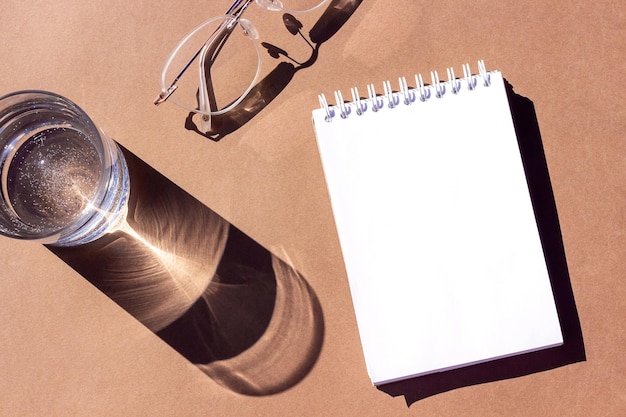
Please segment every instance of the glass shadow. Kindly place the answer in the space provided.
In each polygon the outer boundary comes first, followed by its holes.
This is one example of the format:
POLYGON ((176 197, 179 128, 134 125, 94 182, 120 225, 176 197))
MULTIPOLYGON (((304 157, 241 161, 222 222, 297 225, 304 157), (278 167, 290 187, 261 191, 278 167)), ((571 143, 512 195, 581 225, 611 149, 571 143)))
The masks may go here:
POLYGON ((430 374, 380 386, 376 388, 393 396, 404 396, 408 406, 427 397, 462 387, 522 376, 584 361, 586 358, 583 337, 569 275, 556 207, 534 106, 531 100, 515 93, 512 86, 505 80, 510 107, 537 223, 564 340, 563 345, 556 347, 438 373, 430 374))
POLYGON ((315 292, 298 272, 127 150, 121 147, 128 165, 131 186, 128 214, 125 222, 120 229, 86 245, 71 247, 47 247, 56 255, 210 377, 232 391, 249 395, 266 395, 281 392, 295 385, 307 375, 317 360, 323 343, 324 325, 322 309, 315 292))

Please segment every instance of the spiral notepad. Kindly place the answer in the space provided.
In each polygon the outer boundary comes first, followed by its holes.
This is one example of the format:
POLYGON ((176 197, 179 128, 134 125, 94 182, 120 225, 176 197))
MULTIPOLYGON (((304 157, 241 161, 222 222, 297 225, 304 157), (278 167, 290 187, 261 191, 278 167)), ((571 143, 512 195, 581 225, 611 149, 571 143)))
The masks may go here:
POLYGON ((345 102, 341 92, 336 92, 334 106, 320 95, 320 108, 312 111, 315 131, 349 283, 367 369, 372 382, 376 385, 560 345, 563 340, 503 79, 499 71, 487 71, 481 61, 476 75, 465 64, 458 79, 450 68, 445 82, 433 71, 428 86, 418 74, 412 87, 401 77, 397 91, 386 81, 379 96, 371 84, 365 98, 353 87, 350 102, 345 102))

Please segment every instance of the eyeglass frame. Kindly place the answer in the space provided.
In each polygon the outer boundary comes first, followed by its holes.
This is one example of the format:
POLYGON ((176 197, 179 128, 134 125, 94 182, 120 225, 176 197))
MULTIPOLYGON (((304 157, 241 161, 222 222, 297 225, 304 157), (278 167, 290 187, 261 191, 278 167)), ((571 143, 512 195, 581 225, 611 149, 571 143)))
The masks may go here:
MULTIPOLYGON (((198 57, 199 73, 198 102, 197 108, 193 109, 181 103, 175 101, 179 106, 201 115, 200 128, 207 133, 211 126, 211 116, 223 114, 233 109, 246 97, 258 79, 261 71, 261 52, 258 45, 254 43, 257 54, 257 70, 251 83, 241 96, 222 110, 210 110, 217 107, 214 96, 208 86, 205 68, 208 61, 212 64, 237 25, 241 26, 244 34, 252 39, 258 39, 259 35, 251 21, 241 17, 253 0, 235 0, 224 15, 212 18, 198 26, 183 38, 171 52, 163 68, 161 75, 162 91, 154 101, 154 105, 158 105, 168 100, 178 87, 177 83, 198 57), (166 73, 176 55, 185 43, 199 31, 211 24, 220 20, 224 20, 202 46, 182 68, 167 88, 166 73), (208 56, 212 58, 207 61, 208 56)), ((309 13, 325 5, 330 0, 320 0, 318 4, 308 9, 302 10, 293 10, 283 7, 281 0, 254 0, 257 5, 269 11, 280 11, 288 13, 309 13)))

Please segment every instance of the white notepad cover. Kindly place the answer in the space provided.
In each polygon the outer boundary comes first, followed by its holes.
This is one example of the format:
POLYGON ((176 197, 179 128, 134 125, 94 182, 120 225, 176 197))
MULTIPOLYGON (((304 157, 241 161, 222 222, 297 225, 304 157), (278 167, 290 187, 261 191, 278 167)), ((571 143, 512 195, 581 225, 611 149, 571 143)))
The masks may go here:
POLYGON ((329 122, 325 108, 313 111, 314 126, 350 287, 368 373, 375 385, 559 345, 563 340, 501 72, 491 71, 489 87, 478 75, 475 89, 469 90, 464 79, 457 94, 447 91, 441 99, 434 96, 423 102, 418 99, 408 105, 400 102, 393 110, 385 106, 375 113, 370 108, 360 116, 354 111, 346 118, 336 116, 329 122))

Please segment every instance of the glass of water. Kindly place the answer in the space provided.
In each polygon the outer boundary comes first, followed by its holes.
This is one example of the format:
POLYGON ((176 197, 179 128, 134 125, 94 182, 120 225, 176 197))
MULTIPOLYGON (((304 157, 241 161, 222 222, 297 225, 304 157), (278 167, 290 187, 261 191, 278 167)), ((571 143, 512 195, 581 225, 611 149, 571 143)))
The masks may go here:
POLYGON ((11 93, 0 98, 0 234, 14 238, 26 239, 57 246, 74 246, 92 241, 121 225, 125 216, 129 190, 129 178, 126 163, 119 147, 96 126, 86 113, 71 101, 54 93, 32 90, 11 93))

